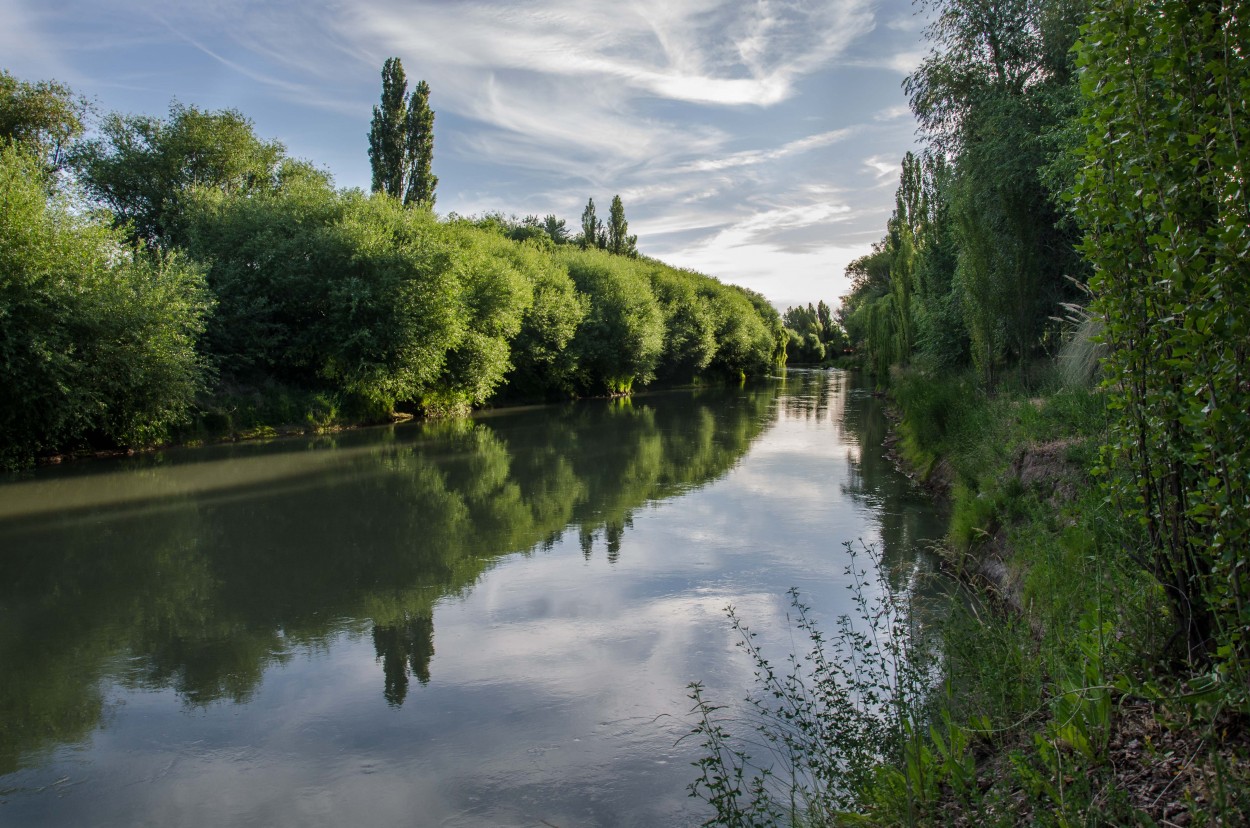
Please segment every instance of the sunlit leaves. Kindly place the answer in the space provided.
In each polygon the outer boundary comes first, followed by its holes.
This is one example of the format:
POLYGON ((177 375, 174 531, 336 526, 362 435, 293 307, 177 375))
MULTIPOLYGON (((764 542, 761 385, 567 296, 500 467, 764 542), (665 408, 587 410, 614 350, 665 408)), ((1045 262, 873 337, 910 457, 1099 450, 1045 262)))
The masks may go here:
POLYGON ((1245 368, 1250 349, 1250 278, 1244 253, 1250 248, 1250 204, 1247 200, 1250 71, 1241 52, 1250 35, 1250 24, 1235 3, 1107 0, 1098 4, 1079 51, 1084 78, 1086 144, 1073 203, 1087 233, 1083 251, 1096 268, 1092 283, 1109 347, 1107 388, 1121 416, 1114 430, 1109 461, 1124 464, 1125 474, 1112 482, 1123 501, 1144 522, 1155 550, 1154 572, 1166 588, 1196 658, 1216 654, 1239 678, 1244 695, 1250 592, 1244 552, 1250 540, 1250 380, 1245 368))

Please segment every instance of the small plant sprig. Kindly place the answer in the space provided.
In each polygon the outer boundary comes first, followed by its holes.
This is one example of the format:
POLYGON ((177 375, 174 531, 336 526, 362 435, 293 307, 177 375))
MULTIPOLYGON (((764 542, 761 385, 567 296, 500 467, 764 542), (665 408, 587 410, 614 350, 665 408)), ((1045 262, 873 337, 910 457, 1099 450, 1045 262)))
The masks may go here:
MULTIPOLYGON (((723 716, 724 707, 708 702, 699 683, 690 685, 696 722, 690 734, 701 738, 704 754, 695 764, 701 775, 689 787, 691 796, 706 801, 716 812, 704 825, 751 826, 765 824, 825 825, 845 823, 875 800, 882 784, 901 795, 913 820, 915 812, 936 795, 938 784, 937 760, 922 742, 928 697, 934 687, 935 661, 932 649, 921 639, 910 615, 911 589, 894 589, 882 561, 871 547, 846 543, 849 562, 845 570, 856 616, 840 616, 834 635, 826 638, 796 589, 790 589, 790 623, 805 635, 809 643, 806 653, 790 652, 782 669, 775 667, 760 647, 757 638, 731 606, 726 610, 743 649, 754 663, 757 691, 748 696, 757 750, 763 749, 766 762, 749 755, 746 743, 729 735, 723 716), (860 554, 869 556, 871 567, 860 566, 860 554)), ((946 757, 943 764, 964 769, 964 762, 946 757)))

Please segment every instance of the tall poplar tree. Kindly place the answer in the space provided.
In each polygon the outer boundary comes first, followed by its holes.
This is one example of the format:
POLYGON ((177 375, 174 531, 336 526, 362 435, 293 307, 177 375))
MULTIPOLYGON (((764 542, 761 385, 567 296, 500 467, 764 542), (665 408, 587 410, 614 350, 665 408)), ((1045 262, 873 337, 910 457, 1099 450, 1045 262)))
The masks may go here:
POLYGON ((434 114, 429 105, 430 88, 423 79, 417 85, 409 104, 407 120, 407 150, 411 165, 407 189, 404 198, 405 204, 418 202, 433 206, 438 178, 432 172, 434 114))
POLYGON ((602 222, 597 219, 596 210, 592 197, 590 198, 581 218, 582 233, 581 242, 582 249, 586 249, 600 246, 598 242, 602 227, 602 222))
POLYGON ((381 191, 398 198, 404 194, 403 182, 404 160, 407 145, 406 134, 407 108, 406 104, 407 82, 401 61, 397 58, 388 58, 383 65, 381 103, 374 107, 369 138, 369 155, 372 172, 372 191, 381 191))
POLYGON ((374 107, 369 138, 369 155, 372 171, 372 190, 384 192, 409 204, 419 202, 433 205, 437 180, 432 171, 434 113, 429 106, 429 88, 425 81, 419 82, 410 100, 407 94, 407 82, 400 58, 387 58, 382 69, 382 91, 380 105, 374 107))
POLYGON ((628 223, 625 218, 623 204, 619 195, 615 195, 611 204, 608 229, 608 251, 618 255, 625 255, 633 257, 637 255, 636 243, 637 235, 628 235, 628 223))

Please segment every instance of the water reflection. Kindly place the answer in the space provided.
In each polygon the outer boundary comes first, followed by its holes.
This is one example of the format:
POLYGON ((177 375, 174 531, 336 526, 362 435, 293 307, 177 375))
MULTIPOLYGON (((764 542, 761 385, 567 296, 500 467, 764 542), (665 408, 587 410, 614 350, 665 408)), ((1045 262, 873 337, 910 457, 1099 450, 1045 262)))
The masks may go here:
POLYGON ((854 448, 848 455, 848 478, 841 488, 844 494, 861 503, 878 516, 878 552, 887 584, 894 594, 911 608, 913 625, 917 628, 935 628, 933 613, 942 614, 949 585, 939 577, 934 556, 916 553, 930 548, 942 538, 946 524, 939 507, 899 472, 884 446, 890 430, 886 399, 866 384, 860 385, 852 375, 842 375, 838 380, 845 385, 834 398, 841 407, 840 421, 854 448))
POLYGON ((55 746, 82 741, 108 720, 103 688, 108 681, 126 689, 173 689, 191 707, 246 702, 256 691, 267 669, 300 653, 323 649, 344 633, 373 639, 380 693, 393 708, 411 701, 412 681, 430 683, 435 603, 448 596, 466 594, 500 556, 549 548, 574 531, 587 558, 601 553, 616 563, 636 511, 649 503, 697 488, 727 473, 776 417, 773 389, 650 395, 635 400, 507 412, 479 419, 355 432, 330 437, 203 449, 58 469, 0 487, 0 555, 7 575, 0 582, 0 775, 38 763, 55 746))

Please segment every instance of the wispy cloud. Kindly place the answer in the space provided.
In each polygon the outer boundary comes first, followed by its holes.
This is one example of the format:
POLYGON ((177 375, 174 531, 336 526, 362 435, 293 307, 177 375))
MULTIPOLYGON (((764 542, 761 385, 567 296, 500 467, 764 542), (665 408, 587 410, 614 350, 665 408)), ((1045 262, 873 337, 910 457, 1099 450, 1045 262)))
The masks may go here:
POLYGON ((696 160, 679 168, 677 172, 709 172, 759 164, 780 159, 837 143, 855 132, 854 126, 835 130, 794 140, 772 149, 762 149, 745 151, 721 158, 696 160))
MULTIPOLYGON (((439 210, 554 213, 574 220, 589 195, 600 201, 621 193, 643 250, 761 290, 770 283, 797 294, 800 279, 838 278, 849 253, 866 249, 892 205, 882 194, 896 179, 898 159, 915 141, 897 80, 921 58, 910 0, 597 0, 575 4, 553 0, 268 0, 116 0, 105 7, 94 0, 0 0, 0 53, 35 71, 101 92, 127 92, 124 101, 101 100, 103 108, 160 112, 172 97, 206 106, 236 106, 255 119, 261 134, 331 167, 341 184, 364 186, 369 178, 363 140, 379 89, 378 70, 386 57, 401 56, 410 79, 428 80, 437 114, 435 168, 441 177, 439 210)), ((828 296, 823 284, 807 293, 828 296)))
POLYGON ((875 155, 863 160, 864 166, 870 170, 879 183, 886 182, 899 174, 901 159, 882 155, 875 155))
POLYGON ((910 107, 905 104, 900 104, 879 111, 874 117, 874 121, 880 122, 897 120, 911 117, 911 112, 910 107))

